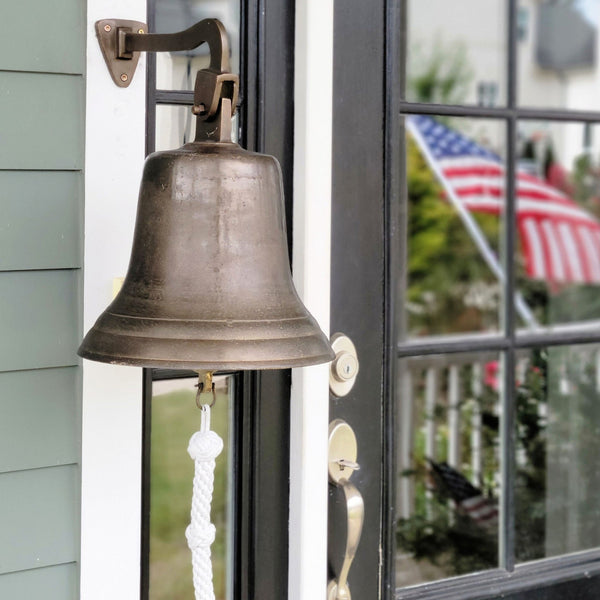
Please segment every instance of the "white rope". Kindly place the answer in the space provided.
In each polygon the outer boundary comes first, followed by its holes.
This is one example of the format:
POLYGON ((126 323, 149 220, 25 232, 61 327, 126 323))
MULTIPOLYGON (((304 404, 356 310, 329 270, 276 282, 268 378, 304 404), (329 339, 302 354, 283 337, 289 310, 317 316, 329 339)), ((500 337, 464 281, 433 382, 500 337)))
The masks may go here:
POLYGON ((213 491, 215 460, 223 448, 223 441, 215 432, 210 430, 210 409, 209 405, 202 405, 201 431, 194 433, 189 442, 188 453, 195 462, 195 473, 193 483, 193 491, 191 513, 191 522, 185 532, 189 547, 192 553, 193 579, 196 600, 215 600, 212 578, 211 552, 210 547, 215 538, 215 527, 210 521, 211 504, 213 491))

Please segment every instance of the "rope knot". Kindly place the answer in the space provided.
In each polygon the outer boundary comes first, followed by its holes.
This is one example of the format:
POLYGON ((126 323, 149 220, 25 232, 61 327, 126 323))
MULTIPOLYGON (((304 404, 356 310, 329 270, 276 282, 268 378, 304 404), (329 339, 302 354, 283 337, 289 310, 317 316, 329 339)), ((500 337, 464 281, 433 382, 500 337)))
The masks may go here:
POLYGON ((213 430, 208 431, 198 431, 191 436, 188 447, 188 452, 191 458, 196 461, 205 462, 213 460, 220 454, 223 448, 223 441, 213 430))
POLYGON ((214 525, 210 523, 204 524, 201 528, 190 524, 186 529, 185 533, 189 548, 193 550, 200 547, 209 547, 215 541, 216 529, 214 525))

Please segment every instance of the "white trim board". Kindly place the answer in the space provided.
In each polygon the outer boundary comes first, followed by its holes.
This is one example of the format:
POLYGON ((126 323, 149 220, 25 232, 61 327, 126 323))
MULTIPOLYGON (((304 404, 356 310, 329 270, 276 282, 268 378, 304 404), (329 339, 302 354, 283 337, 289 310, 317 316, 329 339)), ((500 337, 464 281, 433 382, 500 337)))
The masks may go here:
MULTIPOLYGON (((119 367, 84 361, 83 373, 81 570, 81 600, 134 600, 139 597, 140 575, 142 373, 140 368, 119 367)), ((84 330, 88 330, 112 298, 113 278, 125 275, 129 258, 139 186, 144 158, 145 121, 145 58, 143 54, 130 87, 122 90, 113 83, 101 55, 94 28, 95 21, 104 18, 124 18, 146 21, 146 0, 87 0, 87 63, 85 197, 84 318, 84 330)))
MULTIPOLYGON (((331 206, 333 45, 333 0, 299 0, 296 4, 295 66, 294 210, 293 227, 293 266, 294 280, 299 294, 324 331, 329 335, 331 206)), ((326 597, 327 551, 327 446, 329 411, 328 364, 294 370, 292 374, 290 485, 289 600, 312 600, 326 597)))

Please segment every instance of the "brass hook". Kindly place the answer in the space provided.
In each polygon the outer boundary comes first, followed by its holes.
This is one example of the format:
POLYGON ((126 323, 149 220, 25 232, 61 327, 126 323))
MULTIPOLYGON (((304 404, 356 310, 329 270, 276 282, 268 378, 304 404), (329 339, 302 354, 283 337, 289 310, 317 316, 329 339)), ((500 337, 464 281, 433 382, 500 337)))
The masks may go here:
POLYGON ((215 385, 213 381, 213 371, 198 371, 199 377, 198 383, 194 385, 197 389, 195 401, 198 408, 202 410, 202 406, 207 405, 211 408, 214 407, 217 398, 215 389, 215 385), (210 404, 201 402, 200 396, 206 393, 212 393, 212 401, 210 404))

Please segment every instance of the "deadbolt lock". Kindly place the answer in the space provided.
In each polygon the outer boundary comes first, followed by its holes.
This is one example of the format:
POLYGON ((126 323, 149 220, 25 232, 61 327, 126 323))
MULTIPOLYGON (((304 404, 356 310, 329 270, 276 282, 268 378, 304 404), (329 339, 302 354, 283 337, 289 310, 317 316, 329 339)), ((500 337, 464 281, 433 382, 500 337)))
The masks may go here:
POLYGON ((341 333, 337 333, 332 336, 331 342, 332 347, 336 355, 330 366, 330 390, 333 395, 337 397, 342 397, 346 395, 351 391, 359 371, 359 364, 356 349, 350 338, 341 333))

